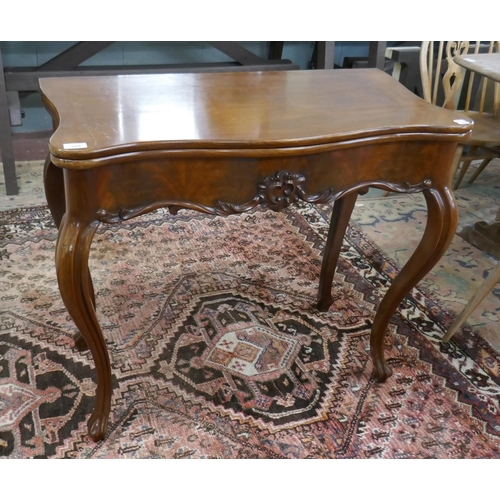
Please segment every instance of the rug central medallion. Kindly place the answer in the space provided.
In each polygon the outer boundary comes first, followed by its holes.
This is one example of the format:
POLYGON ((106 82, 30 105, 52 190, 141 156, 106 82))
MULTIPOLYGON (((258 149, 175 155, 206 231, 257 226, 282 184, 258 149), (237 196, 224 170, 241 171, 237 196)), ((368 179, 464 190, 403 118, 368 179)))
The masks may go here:
POLYGON ((156 362, 156 374, 173 382, 176 392, 189 399, 202 397, 205 402, 243 415, 250 416, 264 424, 271 423, 277 427, 299 421, 304 422, 317 419, 322 413, 322 404, 338 362, 339 340, 339 331, 311 316, 273 305, 261 303, 231 294, 217 293, 198 296, 194 302, 194 309, 186 310, 184 320, 156 362))
POLYGON ((221 331, 217 337, 211 341, 207 350, 207 355, 204 359, 204 364, 231 373, 237 376, 241 375, 253 380, 264 380, 277 377, 290 367, 301 345, 297 340, 288 338, 264 326, 257 324, 252 324, 252 318, 244 318, 242 324, 240 321, 230 326, 227 332, 221 331), (250 323, 250 327, 244 323, 250 323))

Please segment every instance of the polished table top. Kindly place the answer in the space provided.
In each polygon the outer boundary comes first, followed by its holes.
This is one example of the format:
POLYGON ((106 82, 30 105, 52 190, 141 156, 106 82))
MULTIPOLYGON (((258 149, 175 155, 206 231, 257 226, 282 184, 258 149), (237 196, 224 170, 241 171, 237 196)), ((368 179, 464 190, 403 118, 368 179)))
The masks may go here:
POLYGON ((50 141, 50 152, 56 165, 87 169, 87 162, 73 164, 64 160, 85 160, 130 152, 169 149, 213 149, 248 150, 318 145, 358 138, 403 133, 467 134, 470 123, 454 112, 444 112, 418 98, 386 74, 376 69, 264 72, 238 73, 52 78, 40 79, 40 86, 45 105, 53 116, 63 117, 50 141))
POLYGON ((477 72, 497 82, 500 82, 500 53, 493 53, 491 54, 473 54, 458 56, 454 58, 454 61, 461 66, 472 71, 477 72))

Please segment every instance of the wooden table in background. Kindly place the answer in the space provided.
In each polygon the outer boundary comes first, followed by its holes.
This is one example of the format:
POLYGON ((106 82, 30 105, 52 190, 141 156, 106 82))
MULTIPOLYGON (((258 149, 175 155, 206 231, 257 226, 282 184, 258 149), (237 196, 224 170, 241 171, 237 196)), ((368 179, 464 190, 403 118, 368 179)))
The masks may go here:
MULTIPOLYGON (((500 260, 500 208, 495 222, 477 221, 472 228, 467 228, 462 236, 470 243, 500 260)), ((495 91, 498 95, 500 91, 500 53, 493 53, 491 54, 471 54, 454 57, 454 61, 461 66, 478 74, 486 77, 496 82, 495 87, 495 91)), ((498 117, 499 110, 497 109, 494 114, 498 117)))
POLYGON ((54 119, 55 131, 49 142, 50 155, 45 166, 45 187, 49 206, 59 231, 56 252, 56 268, 60 292, 68 311, 82 335, 81 347, 89 347, 97 369, 96 405, 87 425, 92 439, 102 439, 106 433, 112 390, 109 354, 95 312, 96 303, 88 263, 91 242, 99 224, 119 222, 165 206, 173 212, 183 208, 218 215, 242 213, 259 206, 278 211, 299 200, 315 203, 335 202, 319 280, 318 306, 323 312, 332 305, 331 286, 342 241, 357 195, 372 186, 397 192, 423 192, 428 206, 428 222, 420 245, 389 288, 375 315, 370 339, 374 377, 381 382, 392 374, 382 352, 387 325, 403 297, 436 265, 453 237, 457 221, 457 208, 449 185, 450 169, 458 141, 469 135, 473 124, 458 114, 429 104, 412 94, 388 75, 376 69, 56 78, 40 80, 43 101, 54 119))
POLYGON ((491 79, 496 82, 500 83, 500 53, 493 53, 491 54, 469 54, 455 57, 454 61, 461 66, 491 79))
MULTIPOLYGON (((468 227, 462 231, 461 236, 467 241, 482 250, 499 259, 500 259, 500 222, 495 222, 489 223, 485 221, 479 221, 474 224, 474 227, 468 227)), ((489 78, 496 82, 495 92, 500 92, 500 54, 496 53, 490 54, 471 54, 455 57, 454 61, 461 66, 467 69, 489 78)), ((500 279, 500 262, 491 271, 488 277, 476 291, 467 304, 449 328, 442 340, 446 342, 458 331, 463 324, 497 284, 500 279)), ((496 221, 500 221, 500 208, 496 217, 496 221)), ((498 117, 498 109, 494 112, 498 117)))

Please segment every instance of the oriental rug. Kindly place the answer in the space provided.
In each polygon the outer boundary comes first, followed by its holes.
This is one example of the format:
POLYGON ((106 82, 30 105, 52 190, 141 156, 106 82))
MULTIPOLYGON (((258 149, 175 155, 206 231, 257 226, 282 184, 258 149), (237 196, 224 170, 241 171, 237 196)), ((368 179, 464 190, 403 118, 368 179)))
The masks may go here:
POLYGON ((95 384, 94 364, 89 352, 80 353, 74 345, 76 330, 59 296, 53 262, 57 232, 45 206, 3 211, 0 232, 0 457, 13 458, 500 458, 500 356, 485 340, 467 328, 445 345, 439 341, 453 319, 430 292, 416 288, 402 302, 386 334, 385 352, 395 374, 385 383, 374 382, 369 354, 369 334, 376 308, 399 269, 353 224, 347 231, 333 289, 334 303, 328 312, 317 312, 315 305, 322 251, 328 228, 329 208, 303 205, 277 213, 258 211, 223 219, 181 210, 175 217, 162 210, 121 224, 100 226, 92 247, 90 266, 96 292, 97 312, 110 353, 114 388, 109 429, 106 438, 97 444, 87 437, 86 423, 93 407, 95 384))

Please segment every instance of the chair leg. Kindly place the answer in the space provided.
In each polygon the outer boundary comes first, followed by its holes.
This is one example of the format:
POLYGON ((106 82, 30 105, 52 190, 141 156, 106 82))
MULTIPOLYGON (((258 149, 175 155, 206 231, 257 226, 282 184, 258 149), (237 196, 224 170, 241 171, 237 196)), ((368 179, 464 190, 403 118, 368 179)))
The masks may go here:
MULTIPOLYGON (((462 166, 458 174, 458 177, 453 186, 454 190, 458 189, 469 167, 472 160, 466 160, 468 161, 464 161, 462 166)), ((476 152, 478 148, 477 146, 471 146, 471 147, 468 154, 472 157, 476 152)))
POLYGON ((500 262, 492 271, 490 275, 473 296, 463 310, 457 317, 442 339, 442 343, 448 341, 459 329, 462 325, 474 311, 482 301, 487 296, 500 280, 500 262))
POLYGON ((491 162, 492 158, 486 158, 488 159, 484 159, 476 171, 471 177, 468 182, 470 184, 472 184, 480 174, 486 167, 490 162, 491 162))
POLYGON ((458 169, 461 159, 464 147, 462 144, 459 144, 456 149, 455 153, 450 170, 450 182, 449 180, 450 185, 451 185, 458 169))
POLYGON ((15 195, 19 194, 19 187, 17 181, 15 160, 13 151, 10 118, 7 97, 7 90, 4 75, 4 68, 2 62, 1 48, 0 51, 0 162, 3 162, 3 166, 5 181, 6 195, 15 195))

